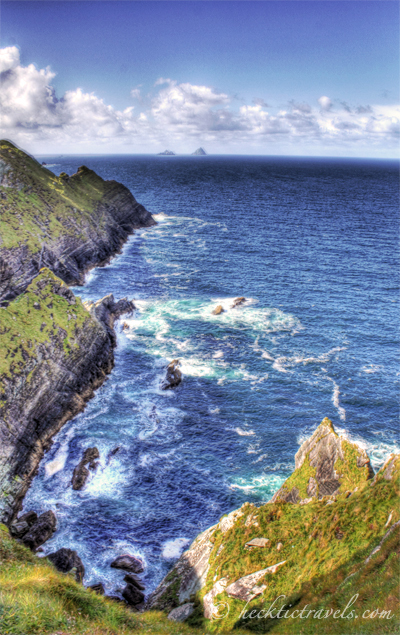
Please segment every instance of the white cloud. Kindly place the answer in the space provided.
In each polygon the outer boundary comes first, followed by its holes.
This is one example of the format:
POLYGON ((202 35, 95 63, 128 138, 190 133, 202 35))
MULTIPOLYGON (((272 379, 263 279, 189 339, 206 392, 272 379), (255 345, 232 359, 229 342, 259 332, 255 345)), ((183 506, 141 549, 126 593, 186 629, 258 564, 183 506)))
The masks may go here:
POLYGON ((206 144, 217 152, 231 151, 280 152, 297 152, 319 148, 318 153, 333 149, 356 153, 358 148, 370 154, 374 147, 381 153, 395 147, 395 138, 399 136, 400 120, 400 106, 348 104, 345 100, 333 102, 325 95, 318 100, 319 108, 293 100, 279 110, 259 99, 253 100, 252 104, 239 106, 235 97, 209 86, 179 83, 171 79, 157 79, 152 95, 142 99, 139 85, 131 90, 131 97, 140 102, 142 111, 136 115, 133 106, 121 111, 107 104, 100 97, 77 88, 57 98, 52 83, 55 74, 48 68, 39 70, 32 64, 25 66, 21 65, 17 47, 0 48, 1 87, 0 92, 1 125, 0 134, 35 152, 68 151, 93 151, 100 145, 104 150, 147 151, 152 152, 170 146, 177 151, 189 152, 198 145, 206 144))
POLYGON ((330 98, 326 96, 321 96, 318 100, 322 110, 328 111, 330 110, 332 106, 332 102, 330 98))

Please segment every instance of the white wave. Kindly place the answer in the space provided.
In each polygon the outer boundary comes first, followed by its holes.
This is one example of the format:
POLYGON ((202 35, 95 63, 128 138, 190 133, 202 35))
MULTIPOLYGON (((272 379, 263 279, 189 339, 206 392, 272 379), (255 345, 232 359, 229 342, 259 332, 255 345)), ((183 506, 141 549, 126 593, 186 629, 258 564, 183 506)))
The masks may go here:
POLYGON ((364 366, 360 369, 364 372, 368 374, 370 374, 378 372, 382 370, 384 368, 383 367, 379 365, 370 364, 365 366, 364 366))
POLYGON ((233 430, 240 436, 254 436, 255 434, 256 433, 252 430, 243 430, 242 428, 238 427, 233 430))
POLYGON ((215 359, 222 358, 224 356, 224 352, 222 350, 218 350, 220 351, 216 351, 213 355, 214 360, 215 359))
POLYGON ((282 356, 275 359, 274 364, 273 362, 272 367, 280 372, 284 373, 288 373, 293 372, 288 370, 287 370, 284 365, 287 361, 288 361, 286 357, 282 356))
POLYGON ((190 543, 190 539, 182 537, 171 540, 166 541, 163 545, 162 553, 162 557, 166 559, 175 559, 179 558, 182 552, 186 546, 190 543))
POLYGON ((400 454, 400 443, 396 440, 385 430, 379 431, 373 434, 381 436, 385 440, 379 441, 371 441, 367 440, 356 433, 352 433, 348 430, 343 428, 335 427, 336 431, 342 436, 352 443, 354 443, 365 450, 370 458, 373 467, 375 471, 379 470, 391 454, 400 454))
POLYGON ((216 414, 220 413, 220 408, 216 407, 215 409, 211 409, 210 407, 209 412, 211 414, 216 414))
POLYGON ((346 421, 346 410, 341 406, 340 405, 339 399, 340 395, 340 390, 338 385, 331 377, 327 377, 333 384, 333 388, 332 401, 334 405, 338 412, 339 416, 342 421, 346 421))
POLYGON ((263 474, 261 475, 247 478, 241 477, 237 478, 230 486, 230 489, 240 489, 247 493, 266 490, 266 494, 270 496, 277 491, 284 482, 285 478, 276 474, 263 474))

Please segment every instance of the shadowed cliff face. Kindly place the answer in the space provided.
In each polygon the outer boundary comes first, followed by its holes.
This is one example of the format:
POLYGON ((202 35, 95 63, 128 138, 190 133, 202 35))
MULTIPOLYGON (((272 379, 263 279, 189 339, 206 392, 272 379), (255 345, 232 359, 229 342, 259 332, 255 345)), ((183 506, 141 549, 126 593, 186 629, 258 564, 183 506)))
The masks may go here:
POLYGON ((94 172, 83 166, 71 177, 64 173, 58 177, 35 160, 9 142, 0 141, 0 303, 6 304, 24 290, 44 265, 68 284, 83 284, 85 272, 93 266, 102 264, 118 252, 130 233, 136 228, 147 227, 156 224, 149 212, 137 202, 129 190, 123 185, 114 181, 105 181, 94 172))
POLYGON ((86 308, 73 294, 63 282, 47 269, 43 269, 23 294, 9 304, 8 308, 0 308, 0 329, 2 349, 0 360, 0 492, 0 517, 4 521, 9 521, 26 492, 38 464, 52 437, 65 422, 83 409, 87 400, 93 396, 93 390, 99 386, 113 367, 113 348, 116 342, 113 327, 114 320, 122 314, 133 310, 133 304, 124 299, 116 303, 111 295, 86 308))

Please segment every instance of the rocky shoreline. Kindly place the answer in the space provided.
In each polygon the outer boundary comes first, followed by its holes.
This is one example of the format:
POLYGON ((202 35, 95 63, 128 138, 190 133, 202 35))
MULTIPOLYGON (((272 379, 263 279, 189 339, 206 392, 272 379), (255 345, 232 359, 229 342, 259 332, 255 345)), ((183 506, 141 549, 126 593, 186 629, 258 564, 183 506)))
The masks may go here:
POLYGON ((120 316, 134 310, 134 304, 125 298, 116 302, 111 294, 93 304, 83 304, 68 288, 67 284, 83 284, 85 272, 95 266, 101 266, 117 253, 136 227, 150 227, 156 223, 149 212, 138 203, 126 187, 114 181, 105 181, 83 165, 71 178, 63 173, 58 177, 8 141, 0 141, 0 148, 0 318, 0 332, 4 354, 0 369, 0 521, 10 524, 15 518, 46 449, 50 447, 53 437, 66 422, 81 412, 113 368, 116 342, 114 323, 120 316))

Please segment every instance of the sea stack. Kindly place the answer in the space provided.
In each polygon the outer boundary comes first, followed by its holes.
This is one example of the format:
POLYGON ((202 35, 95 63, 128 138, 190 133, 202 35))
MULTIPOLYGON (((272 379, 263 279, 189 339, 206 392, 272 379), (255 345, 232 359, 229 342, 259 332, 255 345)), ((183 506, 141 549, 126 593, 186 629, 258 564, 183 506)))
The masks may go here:
POLYGON ((206 156, 207 154, 205 150, 201 147, 196 150, 196 151, 192 153, 192 156, 206 156))

